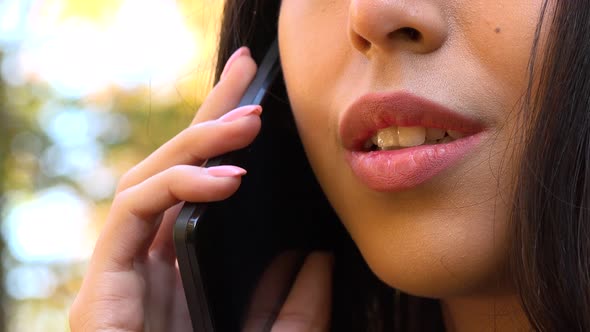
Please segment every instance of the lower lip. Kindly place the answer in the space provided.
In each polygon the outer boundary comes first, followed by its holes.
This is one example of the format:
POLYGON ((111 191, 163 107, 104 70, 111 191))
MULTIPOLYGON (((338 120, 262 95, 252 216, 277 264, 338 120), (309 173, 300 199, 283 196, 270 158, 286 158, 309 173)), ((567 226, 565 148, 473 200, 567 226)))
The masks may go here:
POLYGON ((481 133, 443 144, 425 145, 397 150, 371 151, 348 151, 346 157, 354 174, 366 185, 373 190, 384 192, 394 192, 409 189, 427 181, 442 171, 453 166, 466 154, 474 148, 481 140, 481 133))

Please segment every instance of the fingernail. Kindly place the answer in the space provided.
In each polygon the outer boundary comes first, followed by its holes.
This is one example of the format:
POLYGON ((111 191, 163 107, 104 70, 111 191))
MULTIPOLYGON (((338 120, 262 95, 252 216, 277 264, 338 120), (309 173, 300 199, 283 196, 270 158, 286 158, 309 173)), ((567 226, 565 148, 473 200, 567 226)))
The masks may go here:
POLYGON ((232 54, 225 64, 224 68, 220 77, 221 80, 226 76, 235 60, 240 57, 246 54, 250 54, 248 47, 244 46, 242 46, 232 54))
POLYGON ((235 109, 226 114, 222 116, 222 117, 218 119, 223 122, 230 122, 238 119, 245 116, 252 114, 260 115, 262 111, 262 109, 260 105, 247 105, 235 109))
POLYGON ((216 166, 214 167, 210 167, 206 169, 208 174, 211 176, 216 177, 239 177, 244 175, 247 173, 246 170, 236 166, 216 166))

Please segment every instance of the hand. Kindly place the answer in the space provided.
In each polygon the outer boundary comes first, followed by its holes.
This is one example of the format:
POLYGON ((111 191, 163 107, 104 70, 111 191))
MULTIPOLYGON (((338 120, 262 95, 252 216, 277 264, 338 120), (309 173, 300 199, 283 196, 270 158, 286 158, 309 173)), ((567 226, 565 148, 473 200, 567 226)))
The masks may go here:
MULTIPOLYGON (((276 319, 271 332, 300 331, 328 331, 330 327, 332 291, 332 276, 333 256, 327 253, 313 252, 305 260, 292 286, 288 296, 276 319)), ((285 286, 289 284, 293 272, 299 259, 299 255, 294 251, 287 251, 274 259, 260 279, 251 299, 242 332, 262 332, 275 314, 276 301, 281 295, 285 286)))
MULTIPOLYGON (((172 229, 182 201, 207 202, 225 199, 236 191, 246 170, 231 166, 207 168, 198 167, 208 158, 248 146, 260 130, 260 107, 242 107, 226 113, 236 106, 256 72, 256 66, 247 49, 242 48, 229 59, 221 79, 202 105, 191 125, 125 174, 120 182, 103 230, 97 242, 83 284, 70 310, 70 326, 72 331, 193 331, 177 266, 172 238, 172 229)), ((307 259, 272 331, 295 331, 326 330, 329 323, 331 284, 329 257, 321 254, 312 254, 307 259)))
POLYGON ((195 165, 201 165, 208 158, 247 146, 260 130, 259 107, 241 108, 225 114, 236 106, 256 72, 256 65, 246 48, 242 48, 229 59, 223 77, 203 103, 190 127, 184 130, 129 171, 122 177, 103 230, 96 244, 83 284, 70 312, 70 324, 72 331, 91 331, 104 330, 131 331, 192 331, 176 260, 172 239, 173 224, 179 211, 181 201, 206 202, 225 199, 234 193, 239 186, 244 170, 236 167, 225 166, 206 169, 195 165))

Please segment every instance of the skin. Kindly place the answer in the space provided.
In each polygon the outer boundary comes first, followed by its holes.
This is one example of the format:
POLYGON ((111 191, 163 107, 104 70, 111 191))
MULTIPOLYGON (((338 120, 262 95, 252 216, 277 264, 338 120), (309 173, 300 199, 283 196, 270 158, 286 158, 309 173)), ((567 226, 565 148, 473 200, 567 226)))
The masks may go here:
MULTIPOLYGON (((81 288, 70 310, 70 327, 72 331, 192 331, 176 260, 172 238, 172 227, 180 208, 179 201, 204 202, 222 200, 233 194, 239 186, 244 170, 236 167, 223 166, 214 170, 198 167, 208 158, 246 146, 253 140, 260 128, 259 112, 248 112, 246 108, 234 109, 256 71, 256 65, 246 49, 237 51, 228 62, 223 77, 203 103, 191 125, 126 173, 121 179, 109 214, 97 243, 81 288)), ((332 256, 325 253, 313 253, 308 256, 271 331, 325 331, 329 325, 329 309, 331 305, 331 276, 332 256)), ((256 330, 258 316, 263 308, 252 308, 244 331, 256 330)), ((272 266, 264 278, 273 278, 272 266)), ((280 260, 270 265, 281 265, 280 260)))
MULTIPOLYGON (((514 117, 527 82, 526 69, 541 0, 449 1, 339 0, 282 0, 279 24, 279 42, 285 80, 298 128, 311 164, 330 201, 376 275, 390 285, 411 294, 441 299, 447 331, 527 331, 528 325, 506 272, 507 210, 511 190, 510 181, 518 151, 512 138, 522 133, 514 117), (338 134, 340 117, 349 104, 366 93, 404 89, 478 119, 486 128, 485 139, 457 164, 417 187, 395 193, 375 192, 364 186, 353 174, 344 159, 344 150, 338 134), (417 41, 408 40, 398 28, 413 27, 425 37, 417 41)), ((227 198, 238 189, 244 170, 228 167, 212 171, 198 167, 205 159, 248 145, 259 131, 261 121, 256 111, 234 110, 229 121, 221 117, 235 108, 257 68, 247 51, 236 53, 228 62, 222 78, 204 102, 191 125, 125 174, 122 178, 82 286, 70 312, 71 331, 191 331, 175 259, 171 232, 181 201, 213 201, 227 198)), ((331 255, 316 253, 309 256, 272 331, 326 331, 329 326, 331 255)))
POLYGON ((507 221, 513 171, 519 154, 514 138, 523 132, 515 118, 528 81, 526 70, 542 0, 469 1, 465 0, 431 1, 369 0, 283 0, 279 20, 279 44, 286 85, 301 137, 312 166, 327 196, 373 271, 386 283, 410 294, 441 299, 448 331, 526 330, 527 324, 513 288, 505 271, 506 253, 509 238, 507 221), (437 102, 481 122, 486 128, 483 141, 458 163, 421 185, 397 193, 372 191, 357 179, 344 159, 345 153, 339 134, 339 125, 343 112, 357 99, 366 93, 405 90, 437 102), (423 38, 411 41, 401 29, 408 27, 418 30, 423 38))

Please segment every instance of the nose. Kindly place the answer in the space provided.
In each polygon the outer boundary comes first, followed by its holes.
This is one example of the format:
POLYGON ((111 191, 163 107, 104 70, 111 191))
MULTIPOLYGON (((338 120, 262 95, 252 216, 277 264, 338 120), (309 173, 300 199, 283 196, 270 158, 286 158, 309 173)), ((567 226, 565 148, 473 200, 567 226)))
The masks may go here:
POLYGON ((402 49, 421 54, 432 52, 440 48, 448 37, 449 29, 443 10, 439 6, 441 2, 429 0, 351 0, 349 11, 349 34, 352 45, 358 50, 369 57, 371 53, 378 50, 389 51, 393 49, 402 49))

